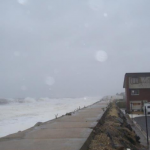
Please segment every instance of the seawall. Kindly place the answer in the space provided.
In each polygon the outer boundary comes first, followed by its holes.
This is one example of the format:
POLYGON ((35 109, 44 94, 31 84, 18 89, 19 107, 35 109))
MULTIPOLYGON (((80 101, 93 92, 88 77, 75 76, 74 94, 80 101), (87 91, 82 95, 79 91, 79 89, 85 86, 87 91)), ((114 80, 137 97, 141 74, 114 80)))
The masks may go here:
POLYGON ((79 110, 75 112, 69 113, 66 115, 50 121, 43 123, 38 123, 33 127, 24 131, 21 131, 17 133, 6 136, 7 137, 0 138, 0 150, 84 150, 88 148, 89 144, 93 135, 93 130, 97 125, 100 119, 102 118, 107 106, 108 106, 109 102, 109 100, 103 100, 105 101, 100 101, 92 105, 85 108, 79 110))

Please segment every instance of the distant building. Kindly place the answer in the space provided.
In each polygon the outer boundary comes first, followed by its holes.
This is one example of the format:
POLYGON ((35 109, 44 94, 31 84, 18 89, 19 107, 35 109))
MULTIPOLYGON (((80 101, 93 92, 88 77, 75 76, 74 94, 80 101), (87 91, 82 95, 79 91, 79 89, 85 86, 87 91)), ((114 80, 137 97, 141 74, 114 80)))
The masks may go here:
POLYGON ((128 112, 132 110, 134 111, 137 110, 142 110, 144 103, 149 102, 150 102, 150 72, 146 72, 148 73, 127 73, 125 74, 123 87, 125 88, 125 95, 127 106, 127 110, 128 112))

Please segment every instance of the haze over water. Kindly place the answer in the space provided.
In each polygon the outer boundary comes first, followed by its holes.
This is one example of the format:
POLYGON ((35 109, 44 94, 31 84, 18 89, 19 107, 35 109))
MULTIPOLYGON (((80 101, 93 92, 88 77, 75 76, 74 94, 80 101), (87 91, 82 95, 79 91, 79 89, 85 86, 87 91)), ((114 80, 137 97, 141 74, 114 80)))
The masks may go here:
POLYGON ((40 97, 82 97, 87 96, 91 97, 100 96, 122 92, 123 80, 124 74, 127 72, 147 72, 150 61, 149 57, 150 53, 150 44, 149 40, 150 36, 150 21, 149 17, 150 11, 150 1, 132 0, 117 1, 105 0, 34 0, 1 0, 0 3, 0 81, 0 97, 6 98, 33 97, 39 98, 40 97))
POLYGON ((57 113, 61 115, 80 107, 86 106, 95 102, 105 95, 113 95, 117 93, 123 92, 123 81, 125 72, 149 72, 148 68, 150 52, 150 18, 150 0, 133 0, 115 1, 109 0, 23 0, 1 0, 0 3, 0 98, 11 98, 8 103, 0 106, 0 136, 2 136, 28 128, 40 121, 46 121, 54 118, 57 113), (18 98, 22 98, 25 102, 17 102, 18 98), (48 97, 41 100, 40 97, 48 97), (89 98, 87 97, 99 97, 97 98, 89 98))

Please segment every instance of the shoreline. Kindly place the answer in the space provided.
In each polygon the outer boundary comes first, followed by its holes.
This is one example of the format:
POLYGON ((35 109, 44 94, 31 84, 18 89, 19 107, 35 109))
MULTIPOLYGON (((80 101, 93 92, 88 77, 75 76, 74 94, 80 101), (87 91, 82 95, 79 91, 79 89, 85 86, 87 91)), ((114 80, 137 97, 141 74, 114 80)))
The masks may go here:
MULTIPOLYGON (((31 123, 29 122, 30 125, 32 122, 32 124, 30 127, 28 124, 28 127, 25 127, 23 130, 18 128, 17 130, 16 128, 16 131, 12 133, 7 133, 9 134, 0 137, 1 138, 2 138, 11 134, 14 134, 21 131, 21 132, 25 130, 27 130, 35 126, 36 124, 41 123, 42 124, 43 123, 47 123, 48 122, 56 119, 56 116, 53 114, 54 117, 50 119, 48 119, 45 121, 40 121, 40 119, 34 123, 33 124, 32 121, 34 119, 31 119, 31 123)), ((100 100, 95 100, 97 101, 85 107, 88 107, 95 104, 96 103, 102 100, 103 99, 98 99, 100 100)), ((66 115, 67 113, 71 113, 70 112, 65 112, 63 114, 57 117, 58 118, 59 118, 66 115)), ((72 109, 72 111, 71 112, 75 112, 75 110, 78 111, 79 109, 80 105, 79 107, 76 107, 76 109, 72 109)), ((21 128, 21 122, 20 120, 19 125, 21 128)), ((81 109, 82 109, 86 106, 82 106, 84 107, 80 108, 81 109)))
POLYGON ((66 115, 53 120, 48 121, 44 123, 38 123, 33 127, 24 131, 4 137, 0 139, 0 150, 13 150, 11 149, 28 150, 30 149, 35 150, 49 150, 50 146, 52 150, 80 150, 83 146, 84 144, 84 148, 88 145, 87 140, 91 134, 94 128, 102 117, 104 113, 103 107, 105 109, 108 105, 108 101, 97 101, 97 102, 87 107, 71 113, 71 114, 66 115))

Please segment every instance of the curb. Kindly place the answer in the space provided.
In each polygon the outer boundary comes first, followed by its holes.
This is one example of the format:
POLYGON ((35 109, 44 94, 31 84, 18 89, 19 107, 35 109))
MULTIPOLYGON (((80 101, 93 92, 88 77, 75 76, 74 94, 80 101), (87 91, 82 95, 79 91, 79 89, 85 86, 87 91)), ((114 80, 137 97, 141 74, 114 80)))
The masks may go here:
MULTIPOLYGON (((142 128, 133 118, 133 121, 128 114, 127 116, 129 117, 127 118, 131 120, 131 121, 141 133, 147 140, 147 134, 146 133, 142 128)), ((150 144, 150 137, 148 137, 148 140, 150 144)))
MULTIPOLYGON (((136 121, 133 121, 134 125, 139 129, 144 136, 146 138, 147 138, 147 134, 146 133, 136 121)), ((148 137, 149 143, 150 141, 150 137, 148 137)))

